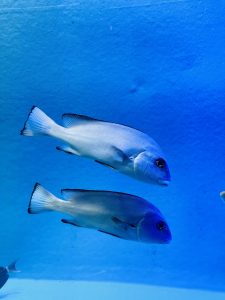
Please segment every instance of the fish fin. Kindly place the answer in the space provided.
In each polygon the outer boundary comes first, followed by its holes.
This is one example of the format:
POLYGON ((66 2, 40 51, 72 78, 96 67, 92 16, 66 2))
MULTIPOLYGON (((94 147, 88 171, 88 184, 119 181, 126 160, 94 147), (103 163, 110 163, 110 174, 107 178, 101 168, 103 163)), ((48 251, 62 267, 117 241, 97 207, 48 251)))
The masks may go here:
POLYGON ((83 115, 67 113, 62 115, 63 123, 66 128, 75 127, 73 126, 83 125, 88 123, 92 121, 98 121, 96 122, 101 121, 84 115, 83 115))
POLYGON ((79 225, 73 220, 63 219, 62 220, 61 218, 61 222, 65 224, 69 224, 77 227, 84 227, 79 225))
POLYGON ((41 110, 38 107, 34 106, 33 106, 24 125, 24 127, 21 131, 21 135, 28 136, 48 135, 50 130, 57 124, 50 118, 41 110))
POLYGON ((60 151, 62 151, 68 154, 76 155, 80 156, 80 153, 68 145, 64 145, 60 146, 57 146, 56 149, 60 151))
POLYGON ((62 194, 64 199, 72 201, 75 201, 77 197, 78 197, 85 192, 86 192, 86 190, 78 189, 63 189, 61 190, 61 194, 62 194))
POLYGON ((110 168, 114 170, 116 169, 112 166, 106 163, 96 160, 94 161, 102 165, 110 168))
MULTIPOLYGON (((63 123, 66 128, 74 127, 80 125, 84 125, 90 122, 100 122, 114 124, 119 125, 116 123, 99 119, 94 118, 84 115, 74 114, 70 113, 66 113, 62 115, 62 117, 63 123)), ((121 123, 120 124, 120 125, 137 130, 137 129, 129 125, 129 126, 125 124, 121 123)))
POLYGON ((119 218, 115 217, 114 218, 113 216, 112 221, 121 227, 126 230, 128 229, 128 227, 136 228, 137 226, 137 224, 128 223, 120 220, 119 218))
POLYGON ((121 237, 115 234, 111 233, 101 230, 98 229, 98 231, 112 236, 119 238, 121 238, 121 237))
POLYGON ((128 156, 120 149, 114 146, 112 146, 113 154, 113 158, 115 162, 122 163, 127 160, 129 160, 128 156))
POLYGON ((16 273, 21 271, 17 270, 16 266, 17 260, 14 261, 9 265, 6 267, 8 272, 16 273))
POLYGON ((109 191, 99 190, 95 190, 77 189, 61 189, 61 193, 63 197, 65 200, 76 201, 76 199, 82 197, 82 202, 85 201, 86 198, 88 198, 88 201, 90 201, 92 196, 93 197, 95 198, 99 196, 99 193, 101 196, 104 192, 105 197, 110 197, 117 194, 120 197, 125 197, 129 196, 134 198, 134 201, 139 198, 136 196, 127 194, 119 192, 109 191), (86 197, 87 195, 88 197, 86 197))
POLYGON ((99 193, 101 196, 104 192, 104 196, 107 197, 112 197, 112 195, 117 195, 121 198, 124 199, 129 196, 129 197, 133 199, 133 201, 143 201, 143 199, 137 196, 121 192, 117 192, 108 190, 107 191, 103 190, 96 190, 78 189, 61 189, 61 193, 64 199, 67 200, 75 201, 79 198, 82 197, 82 201, 85 201, 86 195, 88 196, 88 201, 90 201, 92 196, 94 197, 94 198, 99 196, 99 193))
POLYGON ((113 163, 118 164, 124 163, 127 160, 129 160, 128 156, 121 150, 118 148, 114 146, 111 146, 111 151, 110 149, 111 155, 111 157, 107 159, 103 162, 104 161, 94 160, 98 163, 104 165, 113 169, 117 169, 113 166, 112 165, 113 163), (109 160, 110 162, 111 160, 112 164, 108 163, 109 160))
POLYGON ((53 194, 49 192, 45 189, 38 183, 36 183, 33 190, 30 201, 28 209, 28 213, 33 214, 35 214, 48 211, 50 210, 54 210, 54 205, 57 200, 58 200, 53 194))
POLYGON ((76 189, 62 189, 61 192, 62 195, 65 200, 67 200, 71 201, 76 202, 76 200, 81 198, 82 196, 82 202, 84 202, 86 200, 90 201, 92 196, 95 196, 99 194, 97 193, 102 193, 102 191, 94 190, 76 189), (87 195, 91 197, 86 197, 87 195))

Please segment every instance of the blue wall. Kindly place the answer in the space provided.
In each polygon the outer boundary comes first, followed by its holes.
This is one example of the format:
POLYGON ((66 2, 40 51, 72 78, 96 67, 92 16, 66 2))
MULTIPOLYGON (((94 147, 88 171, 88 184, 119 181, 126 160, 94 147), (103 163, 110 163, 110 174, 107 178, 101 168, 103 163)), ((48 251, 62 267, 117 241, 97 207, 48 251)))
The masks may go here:
POLYGON ((219 192, 225 188, 225 146, 224 142, 225 122, 225 42, 224 17, 225 1, 170 0, 108 1, 53 1, 16 1, 5 0, 0 5, 0 66, 1 142, 0 171, 1 179, 0 192, 1 196, 0 207, 1 226, 0 231, 0 257, 3 265, 16 257, 20 258, 21 276, 36 278, 112 280, 224 290, 225 286, 224 262, 225 258, 225 206, 219 198, 219 192), (45 137, 30 138, 20 137, 19 132, 33 103, 37 105, 60 123, 63 112, 74 112, 130 125, 148 133, 159 142, 168 158, 172 175, 171 186, 164 188, 145 184, 116 173, 89 160, 70 156, 55 150, 58 142, 45 137), (73 228, 60 223, 61 216, 53 213, 33 216, 26 213, 31 191, 36 180, 53 192, 58 194, 61 188, 85 188, 118 190, 140 195, 157 205, 167 218, 173 233, 173 242, 169 245, 145 245, 112 238, 94 231, 73 228))

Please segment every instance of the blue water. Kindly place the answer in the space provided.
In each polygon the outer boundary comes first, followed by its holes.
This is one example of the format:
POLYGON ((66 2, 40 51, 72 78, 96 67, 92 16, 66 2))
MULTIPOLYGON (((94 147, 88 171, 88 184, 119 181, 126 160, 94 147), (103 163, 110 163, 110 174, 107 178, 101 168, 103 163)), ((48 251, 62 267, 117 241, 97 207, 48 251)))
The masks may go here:
POLYGON ((224 270, 225 252, 225 206, 218 193, 225 189, 225 139, 225 21, 224 17, 225 1, 171 0, 119 0, 115 1, 97 0, 13 1, 5 0, 0 3, 0 66, 1 141, 0 172, 1 179, 0 192, 1 196, 0 207, 1 224, 0 231, 0 264, 5 265, 17 258, 21 272, 17 277, 22 279, 106 281, 137 283, 152 285, 220 291, 225 291, 225 274, 224 270), (154 186, 137 181, 99 165, 88 159, 67 155, 54 149, 59 143, 51 138, 39 137, 31 138, 21 137, 19 133, 30 109, 34 103, 60 124, 62 114, 68 112, 81 114, 134 127, 149 134, 160 144, 167 157, 172 177, 169 187, 154 186), (174 236, 170 245, 151 245, 125 241, 86 229, 77 229, 60 223, 60 214, 27 215, 27 208, 34 183, 39 182, 58 196, 61 188, 109 189, 139 195, 155 204, 166 217, 174 236))

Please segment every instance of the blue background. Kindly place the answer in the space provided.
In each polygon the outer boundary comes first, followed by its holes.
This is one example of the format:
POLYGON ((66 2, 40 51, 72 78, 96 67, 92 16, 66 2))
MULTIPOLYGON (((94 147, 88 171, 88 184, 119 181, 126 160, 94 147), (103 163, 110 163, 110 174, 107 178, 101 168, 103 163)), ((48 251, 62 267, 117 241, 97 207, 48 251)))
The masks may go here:
POLYGON ((225 207, 219 197, 219 192, 225 188, 225 116, 225 1, 172 0, 90 1, 13 1, 5 0, 0 3, 0 108, 1 139, 0 172, 0 215, 1 219, 0 236, 0 257, 2 266, 19 257, 22 278, 109 280, 220 290, 225 290, 225 207), (72 112, 129 125, 147 133, 159 143, 166 154, 171 169, 172 181, 168 188, 148 185, 116 173, 87 159, 69 156, 54 149, 59 143, 55 140, 43 137, 29 138, 21 137, 19 133, 33 103, 38 106, 59 123, 64 112, 72 112), (61 188, 108 189, 136 194, 147 199, 160 208, 170 225, 174 238, 170 245, 151 245, 124 241, 85 229, 77 229, 60 223, 61 216, 55 213, 32 216, 26 212, 32 188, 36 181, 58 195, 61 188))

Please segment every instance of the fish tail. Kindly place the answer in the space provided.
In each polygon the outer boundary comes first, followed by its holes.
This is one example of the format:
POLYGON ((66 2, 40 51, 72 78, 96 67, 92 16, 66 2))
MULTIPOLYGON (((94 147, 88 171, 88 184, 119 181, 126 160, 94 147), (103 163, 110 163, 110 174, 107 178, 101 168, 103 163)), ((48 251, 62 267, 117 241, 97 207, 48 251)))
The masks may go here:
POLYGON ((7 271, 10 272, 14 273, 19 272, 21 271, 17 270, 16 266, 17 260, 16 260, 14 261, 9 265, 6 267, 7 271))
POLYGON ((51 135, 52 130, 55 126, 59 126, 56 123, 41 110, 37 107, 33 106, 24 125, 24 127, 21 131, 21 135, 28 136, 48 135, 51 135))
POLYGON ((38 183, 36 183, 33 190, 30 201, 28 209, 28 213, 33 214, 38 214, 38 213, 50 211, 55 210, 60 210, 56 208, 61 205, 57 205, 62 203, 59 202, 64 202, 45 189, 38 183))

